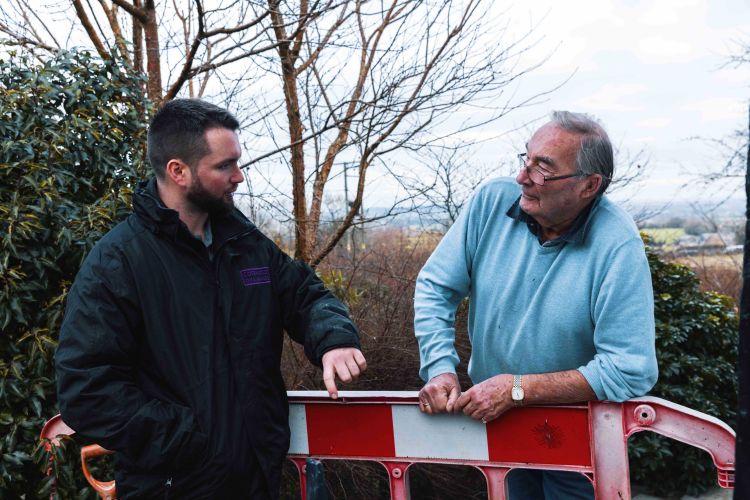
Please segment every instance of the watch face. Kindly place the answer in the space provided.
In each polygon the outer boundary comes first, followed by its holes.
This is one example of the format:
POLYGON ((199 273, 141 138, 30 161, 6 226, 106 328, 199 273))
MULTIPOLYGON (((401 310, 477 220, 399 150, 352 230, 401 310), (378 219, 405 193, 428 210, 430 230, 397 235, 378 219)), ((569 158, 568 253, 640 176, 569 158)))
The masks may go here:
POLYGON ((522 400, 524 397, 524 392, 522 388, 518 387, 513 387, 512 390, 512 399, 515 400, 522 400))

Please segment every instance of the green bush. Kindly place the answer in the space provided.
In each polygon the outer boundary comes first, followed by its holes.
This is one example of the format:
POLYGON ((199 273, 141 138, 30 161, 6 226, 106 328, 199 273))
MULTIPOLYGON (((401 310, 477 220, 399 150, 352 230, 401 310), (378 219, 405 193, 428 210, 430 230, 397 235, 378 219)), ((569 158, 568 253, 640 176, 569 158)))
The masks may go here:
MULTIPOLYGON (((659 381, 650 394, 714 416, 735 427, 738 388, 735 368, 737 363, 739 322, 735 304, 731 298, 716 293, 699 291, 699 280, 687 266, 662 261, 652 251, 648 251, 655 296, 656 344, 659 367, 659 381)), ((717 484, 716 470, 709 454, 701 450, 649 432, 637 434, 630 440, 630 462, 632 482, 643 486, 657 495, 698 494, 717 484)))
MULTIPOLYGON (((103 62, 85 53, 63 52, 43 64, 22 53, 10 52, 0 59, 0 323, 3 332, 0 338, 0 498, 48 496, 53 481, 45 478, 46 460, 38 448, 38 436, 44 421, 58 412, 56 404, 53 357, 67 291, 87 251, 110 228, 129 213, 134 182, 143 174, 144 114, 145 103, 140 80, 127 75, 116 62, 103 62), (36 449, 39 464, 31 459, 36 449)), ((58 496, 94 496, 84 486, 75 461, 64 461, 63 453, 53 467, 59 474, 58 496)))

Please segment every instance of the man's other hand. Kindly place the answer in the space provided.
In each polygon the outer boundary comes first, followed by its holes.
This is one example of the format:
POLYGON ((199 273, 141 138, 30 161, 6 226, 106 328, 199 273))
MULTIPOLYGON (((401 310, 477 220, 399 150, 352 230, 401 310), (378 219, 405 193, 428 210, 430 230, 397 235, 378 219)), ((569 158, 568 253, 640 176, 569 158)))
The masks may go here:
POLYGON ((455 405, 455 412, 461 411, 472 418, 486 423, 495 419, 513 406, 511 395, 511 390, 513 386, 513 376, 506 374, 501 374, 493 377, 473 386, 459 397, 455 405))
POLYGON ((323 380, 327 390, 331 398, 337 399, 338 395, 335 379, 337 376, 342 382, 347 383, 358 378, 361 372, 365 370, 367 366, 365 358, 359 349, 348 347, 346 348, 336 348, 328 351, 324 354, 322 359, 323 371, 323 380))
POLYGON ((461 393, 461 390, 457 375, 453 373, 444 373, 431 378, 419 392, 419 407, 422 412, 430 414, 448 412, 453 412, 455 404, 461 393))

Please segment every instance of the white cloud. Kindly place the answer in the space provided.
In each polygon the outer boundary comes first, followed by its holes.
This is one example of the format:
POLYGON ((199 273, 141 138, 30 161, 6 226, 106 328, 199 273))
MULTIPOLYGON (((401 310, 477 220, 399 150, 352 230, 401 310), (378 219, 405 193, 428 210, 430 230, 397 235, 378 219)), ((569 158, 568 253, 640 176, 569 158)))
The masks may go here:
POLYGON ((604 111, 611 112, 621 112, 638 111, 642 109, 642 105, 634 104, 634 100, 630 100, 629 98, 643 93, 646 89, 645 85, 637 84, 606 84, 597 91, 576 101, 574 104, 591 112, 600 112, 604 111))
POLYGON ((718 85, 741 85, 747 87, 750 83, 750 65, 745 65, 739 67, 731 66, 720 69, 714 73, 718 85))
POLYGON ((747 103, 741 100, 724 97, 713 97, 686 104, 682 109, 689 111, 697 112, 702 120, 709 121, 740 120, 745 116, 747 103))
POLYGON ((673 25, 680 25, 684 26, 686 19, 699 23, 703 20, 708 9, 707 1, 702 0, 661 0, 654 2, 646 2, 643 9, 638 18, 638 22, 645 25, 662 27, 673 25))
POLYGON ((648 37, 638 41, 637 45, 639 57, 647 64, 658 64, 684 62, 700 58, 705 54, 705 50, 695 46, 688 41, 683 41, 678 39, 662 37, 648 37))
POLYGON ((659 129, 668 127, 671 124, 672 120, 671 118, 663 117, 655 117, 642 120, 636 123, 637 128, 644 128, 659 129))

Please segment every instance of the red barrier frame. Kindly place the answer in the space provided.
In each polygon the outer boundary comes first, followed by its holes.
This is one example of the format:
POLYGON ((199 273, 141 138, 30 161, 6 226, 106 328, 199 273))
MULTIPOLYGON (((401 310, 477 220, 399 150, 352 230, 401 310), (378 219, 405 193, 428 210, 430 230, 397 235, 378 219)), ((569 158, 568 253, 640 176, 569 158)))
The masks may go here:
MULTIPOLYGON (((651 431, 705 450, 710 454, 717 469, 719 487, 734 488, 735 432, 718 419, 659 398, 645 397, 618 403, 599 401, 578 405, 531 406, 513 409, 486 426, 487 459, 439 458, 419 455, 418 447, 410 447, 408 452, 399 451, 399 442, 394 436, 394 407, 407 407, 407 414, 419 419, 417 392, 373 392, 341 391, 339 400, 331 400, 324 391, 291 391, 289 395, 290 407, 297 410, 304 409, 304 431, 299 420, 290 419, 294 442, 307 447, 307 452, 292 451, 288 456, 299 472, 302 498, 306 497, 305 462, 307 458, 378 461, 388 472, 392 500, 409 499, 409 467, 415 463, 441 463, 477 467, 487 480, 488 497, 493 500, 505 500, 505 477, 514 467, 574 471, 584 474, 592 481, 597 499, 631 498, 627 449, 627 439, 636 432, 651 431)), ((101 482, 90 476, 87 459, 111 453, 95 444, 81 449, 84 476, 103 499, 115 498, 114 482, 101 482)), ((49 452, 60 436, 74 433, 57 415, 45 425, 41 435, 49 452)), ((454 424, 459 431, 478 424, 462 415, 452 415, 443 420, 442 431, 454 424)), ((427 417, 419 430, 429 436, 438 420, 427 417)))

